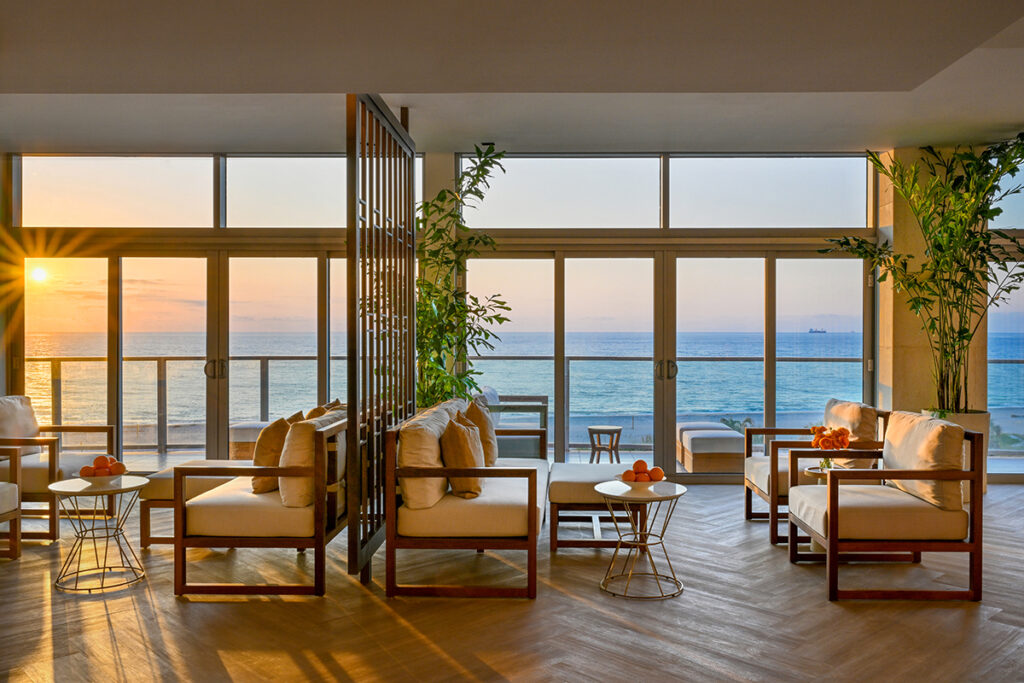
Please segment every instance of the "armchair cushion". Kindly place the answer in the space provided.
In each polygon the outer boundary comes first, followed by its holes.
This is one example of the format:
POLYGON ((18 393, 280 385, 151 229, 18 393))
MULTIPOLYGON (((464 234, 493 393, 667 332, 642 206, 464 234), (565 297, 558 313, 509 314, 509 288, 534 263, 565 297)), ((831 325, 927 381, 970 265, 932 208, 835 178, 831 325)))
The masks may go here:
MULTIPOLYGON (((859 441, 874 441, 878 439, 878 414, 875 408, 867 404, 851 401, 842 401, 831 397, 827 402, 824 415, 824 426, 830 429, 845 428, 850 432, 851 445, 859 441)), ((877 463, 872 459, 836 458, 835 463, 842 467, 870 469, 877 463)))
MULTIPOLYGON (((279 463, 280 467, 311 467, 315 466, 316 430, 327 426, 345 418, 338 413, 328 413, 319 417, 290 424, 279 463)), ((281 503, 286 507, 302 508, 313 504, 315 491, 313 477, 288 477, 278 477, 281 503)))
MULTIPOLYGON (((885 469, 934 470, 963 470, 964 429, 953 423, 919 414, 898 411, 891 414, 883 447, 883 461, 885 469)), ((961 481, 913 480, 894 480, 887 482, 888 486, 900 489, 945 510, 958 511, 963 509, 961 481)))
POLYGON ((594 488, 597 483, 614 479, 617 475, 622 474, 625 465, 617 463, 554 463, 551 469, 548 497, 552 503, 569 504, 575 503, 604 504, 604 499, 594 488))
POLYGON ((708 430, 717 431, 735 431, 723 423, 711 421, 694 421, 690 422, 677 423, 678 435, 678 440, 682 443, 684 434, 689 431, 704 431, 708 430))
MULTIPOLYGON (((411 509, 405 503, 397 510, 397 530, 400 535, 419 537, 514 537, 527 535, 527 504, 528 497, 527 480, 523 478, 483 478, 481 480, 482 494, 476 498, 466 499, 447 494, 435 505, 426 509, 411 509)), ((533 467, 537 472, 537 523, 539 532, 544 516, 548 478, 548 464, 545 459, 499 459, 496 467, 533 467)))
POLYGON ((314 535, 314 509, 312 505, 301 507, 288 507, 282 504, 281 497, 274 491, 258 494, 252 492, 251 477, 238 477, 215 488, 200 494, 186 502, 186 534, 204 536, 249 537, 310 537, 314 535))
POLYGON ((493 466, 498 458, 498 448, 494 422, 488 409, 486 399, 479 397, 468 403, 465 415, 478 429, 486 466, 493 466))
MULTIPOLYGON (((22 475, 21 488, 24 493, 47 493, 50 482, 48 465, 49 453, 37 454, 23 456, 21 460, 22 475)), ((65 452, 60 455, 57 473, 57 480, 75 477, 83 465, 91 465, 98 453, 70 454, 65 452)), ((0 480, 9 480, 9 460, 0 458, 0 480)))
MULTIPOLYGON (((39 428, 29 397, 14 395, 12 396, 0 396, 0 437, 12 438, 23 437, 36 437, 40 435, 39 428)), ((10 450, 16 450, 22 455, 27 455, 43 452, 39 446, 24 446, 20 447, 11 447, 10 450)))
MULTIPOLYGON (((441 438, 441 446, 442 460, 445 467, 462 468, 485 467, 483 449, 478 428, 460 412, 455 419, 450 420, 441 438)), ((464 498, 475 498, 481 494, 481 481, 479 477, 453 477, 449 479, 452 495, 464 498)))
MULTIPOLYGON (((771 469, 769 456, 752 456, 744 460, 744 466, 745 478, 754 484, 758 489, 767 494, 771 493, 769 486, 769 477, 771 469)), ((789 490, 789 468, 788 457, 780 454, 778 461, 779 476, 778 481, 778 493, 785 496, 789 490)), ((801 484, 814 484, 817 480, 801 470, 798 481, 801 484)))
MULTIPOLYGON (((840 486, 839 505, 839 538, 846 540, 960 540, 966 538, 968 530, 968 514, 962 509, 952 511, 942 509, 906 492, 884 485, 840 486)), ((790 513, 806 523, 816 532, 828 538, 827 486, 815 485, 800 485, 789 490, 788 505, 790 513)))
MULTIPOLYGON (((260 431, 255 443, 253 462, 254 466, 269 467, 275 467, 279 465, 284 445, 290 426, 286 419, 281 418, 269 424, 260 431)), ((254 493, 264 493, 278 489, 278 478, 271 476, 253 476, 252 481, 252 488, 254 493)))
POLYGON ((20 503, 20 496, 18 486, 7 481, 0 481, 0 514, 8 513, 19 508, 20 503))
MULTIPOLYGON (((444 403, 423 411, 406 422, 400 431, 397 458, 397 467, 443 467, 439 442, 451 418, 444 403)), ((409 509, 424 509, 433 506, 446 494, 448 487, 447 479, 443 477, 437 478, 399 478, 404 506, 409 509)))
MULTIPOLYGON (((172 501, 174 497, 174 465, 166 468, 148 476, 149 482, 140 490, 140 498, 144 500, 172 501)), ((184 484, 186 500, 228 482, 231 478, 219 477, 187 477, 184 484)), ((176 466, 193 467, 203 466, 214 467, 251 467, 254 463, 250 460, 217 460, 193 460, 177 463, 176 466)))

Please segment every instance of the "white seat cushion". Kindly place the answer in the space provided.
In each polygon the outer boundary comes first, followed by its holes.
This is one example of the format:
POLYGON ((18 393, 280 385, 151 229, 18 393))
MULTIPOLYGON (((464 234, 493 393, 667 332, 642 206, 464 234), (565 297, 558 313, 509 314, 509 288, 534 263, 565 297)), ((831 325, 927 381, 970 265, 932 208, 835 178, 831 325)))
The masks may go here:
POLYGON ((554 463, 551 468, 548 496, 550 502, 563 504, 578 503, 603 504, 605 499, 594 490, 595 485, 605 481, 613 480, 625 470, 625 466, 621 464, 554 463))
MULTIPOLYGON (((523 478, 493 478, 481 477, 481 493, 477 498, 466 499, 446 494, 434 506, 424 509, 411 509, 404 505, 398 509, 397 531, 400 535, 419 537, 510 537, 527 535, 527 481, 523 478)), ((546 460, 509 458, 498 460, 495 467, 533 467, 537 472, 537 515, 538 533, 543 522, 548 481, 548 464, 546 460)))
POLYGON ((9 482, 0 482, 0 514, 5 514, 17 509, 20 503, 20 496, 18 486, 9 482))
MULTIPOLYGON (((147 500, 173 500, 174 467, 251 467, 254 463, 250 460, 189 460, 167 468, 148 476, 149 482, 140 492, 140 498, 147 500)), ((212 489, 232 479, 234 477, 190 477, 185 480, 185 488, 186 500, 199 494, 212 489)))
POLYGON ((691 422, 677 423, 678 437, 680 443, 683 439, 683 434, 688 431, 705 431, 709 430, 714 431, 734 431, 726 425, 720 422, 708 421, 695 421, 691 422))
POLYGON ((314 510, 312 505, 304 507, 286 507, 282 504, 279 490, 255 495, 252 491, 251 477, 237 477, 197 496, 186 503, 186 533, 190 535, 241 537, 311 537, 314 533, 314 510))
POLYGON ((744 450, 744 436, 732 430, 694 430, 683 432, 682 445, 692 453, 728 453, 733 454, 738 453, 742 454, 744 450))
MULTIPOLYGON (((881 540, 961 540, 967 536, 968 516, 964 510, 947 511, 906 492, 884 485, 867 485, 863 486, 842 486, 839 498, 839 538, 844 539, 881 540)), ((789 511, 817 532, 827 537, 827 486, 801 485, 790 490, 788 501, 789 511)))
MULTIPOLYGON (((26 493, 47 493, 49 483, 48 453, 22 456, 21 463, 21 483, 22 491, 26 493)), ((59 464, 56 480, 68 479, 76 477, 82 466, 91 465, 98 453, 74 454, 65 452, 60 455, 58 460, 59 464)), ((8 459, 1 459, 0 464, 0 480, 9 480, 9 463, 8 459)))
MULTIPOLYGON (((769 456, 753 456, 744 460, 745 478, 752 482, 756 487, 766 494, 770 494, 769 481, 769 476, 771 469, 769 456)), ((778 482, 780 495, 787 495, 789 488, 789 482, 788 457, 779 456, 778 462, 779 478, 778 482)), ((813 484, 817 482, 815 478, 801 472, 799 479, 799 484, 813 484)), ((814 463, 808 463, 809 466, 814 463)))

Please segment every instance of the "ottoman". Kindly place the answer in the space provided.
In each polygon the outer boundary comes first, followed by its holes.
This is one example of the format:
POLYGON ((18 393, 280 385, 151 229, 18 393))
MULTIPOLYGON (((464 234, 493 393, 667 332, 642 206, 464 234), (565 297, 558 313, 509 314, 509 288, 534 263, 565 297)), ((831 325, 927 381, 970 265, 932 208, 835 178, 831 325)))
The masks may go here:
MULTIPOLYGON (((148 476, 149 482, 140 492, 140 545, 144 548, 156 543, 163 544, 173 544, 173 536, 155 537, 150 534, 150 517, 152 508, 173 508, 174 486, 174 466, 202 467, 252 467, 252 460, 193 460, 178 463, 148 476)), ((231 481, 232 477, 191 477, 186 479, 186 497, 191 498, 231 481)))
MULTIPOLYGON (((608 508, 603 499, 594 489, 597 484, 614 479, 627 468, 622 464, 554 463, 551 468, 548 493, 550 509, 550 551, 555 552, 558 548, 577 547, 596 548, 615 547, 618 539, 601 539, 600 518, 593 513, 603 513, 608 519, 608 508), (558 539, 558 531, 560 522, 581 522, 594 522, 594 539, 558 539)), ((623 516, 622 521, 628 523, 623 516)))
POLYGON ((234 460, 252 460, 257 438, 262 429, 271 423, 268 421, 252 421, 230 424, 229 429, 229 459, 234 460))
POLYGON ((688 473, 744 473, 744 435, 729 429, 717 430, 696 430, 686 431, 681 434, 681 453, 677 453, 677 458, 681 455, 681 462, 688 473))

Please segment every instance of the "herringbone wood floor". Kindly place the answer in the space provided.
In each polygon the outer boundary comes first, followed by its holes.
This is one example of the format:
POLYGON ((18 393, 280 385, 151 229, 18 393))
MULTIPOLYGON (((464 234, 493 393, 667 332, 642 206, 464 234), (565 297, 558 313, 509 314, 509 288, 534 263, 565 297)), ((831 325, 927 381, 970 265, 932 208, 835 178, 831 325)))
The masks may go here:
MULTIPOLYGON (((142 554, 149 576, 142 585, 104 596, 71 596, 54 592, 50 585, 69 540, 53 545, 27 544, 21 561, 0 563, 0 670, 13 680, 212 680, 313 679, 372 680, 854 680, 1001 681, 1024 679, 1024 486, 992 486, 986 498, 985 596, 982 603, 827 603, 823 567, 789 565, 785 549, 769 546, 765 524, 743 522, 740 486, 692 486, 678 508, 672 527, 671 550, 687 590, 678 598, 664 602, 624 601, 597 590, 610 550, 566 550, 549 559, 545 531, 540 558, 540 586, 537 600, 385 599, 382 588, 383 554, 378 557, 375 582, 368 590, 345 573, 343 538, 332 544, 328 562, 328 595, 324 598, 176 598, 172 595, 171 548, 160 546, 142 554)), ((516 581, 525 557, 515 553, 430 552, 407 552, 402 577, 409 579, 480 577, 516 581)), ((195 551, 197 576, 285 578, 311 563, 292 552, 195 551)), ((966 559, 926 554, 922 566, 855 568, 843 572, 844 586, 866 581, 904 585, 965 584, 966 559)), ((154 531, 168 530, 166 519, 154 531)))

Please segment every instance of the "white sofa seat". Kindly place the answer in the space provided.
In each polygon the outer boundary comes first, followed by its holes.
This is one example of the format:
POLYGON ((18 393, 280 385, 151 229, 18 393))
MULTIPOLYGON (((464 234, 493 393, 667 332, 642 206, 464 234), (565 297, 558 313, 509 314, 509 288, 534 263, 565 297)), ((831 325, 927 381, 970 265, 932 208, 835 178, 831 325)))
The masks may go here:
POLYGON ((314 533, 314 505, 299 508, 283 506, 279 490, 258 494, 252 492, 251 476, 235 478, 197 496, 186 502, 186 534, 196 536, 257 537, 312 537, 314 533))
POLYGON ((0 482, 0 515, 14 511, 19 507, 20 501, 20 496, 18 486, 9 482, 0 482))
POLYGON ((684 432, 682 442, 685 448, 695 454, 743 453, 744 445, 744 436, 732 430, 717 430, 703 429, 684 432))
POLYGON ((605 481, 613 480, 626 469, 623 464, 556 463, 552 465, 548 495, 550 502, 561 504, 604 504, 604 498, 594 490, 595 485, 605 481))
MULTIPOLYGON (((173 500, 174 476, 174 467, 252 467, 254 463, 250 460, 221 460, 193 460, 182 462, 166 468, 148 476, 150 482, 140 492, 140 498, 144 500, 173 500)), ((231 480, 231 477, 190 477, 185 479, 185 497, 189 499, 214 488, 231 480)))
MULTIPOLYGON (((493 478, 481 477, 481 495, 471 499, 460 498, 447 493, 432 507, 421 509, 409 509, 404 505, 397 510, 397 530, 399 535, 417 537, 509 537, 526 536, 528 532, 527 483, 526 478, 493 478)), ((494 467, 530 467, 537 471, 536 494, 538 532, 543 522, 546 505, 549 461, 535 458, 499 458, 494 467)))
MULTIPOLYGON (((903 491, 884 485, 842 486, 839 498, 839 538, 849 540, 863 539, 880 540, 961 540, 967 538, 969 517, 965 510, 944 510, 903 491)), ((795 487, 789 491, 788 505, 791 514, 806 523, 816 532, 827 537, 828 520, 827 501, 828 486, 811 485, 795 487)))
MULTIPOLYGON (((24 493, 48 493, 49 477, 49 470, 48 453, 22 455, 21 462, 22 478, 21 483, 24 493)), ((58 462, 57 480, 67 479, 76 477, 83 466, 92 464, 99 453, 71 454, 65 452, 60 454, 58 462)), ((7 458, 0 460, 0 479, 9 479, 9 463, 7 458)))

